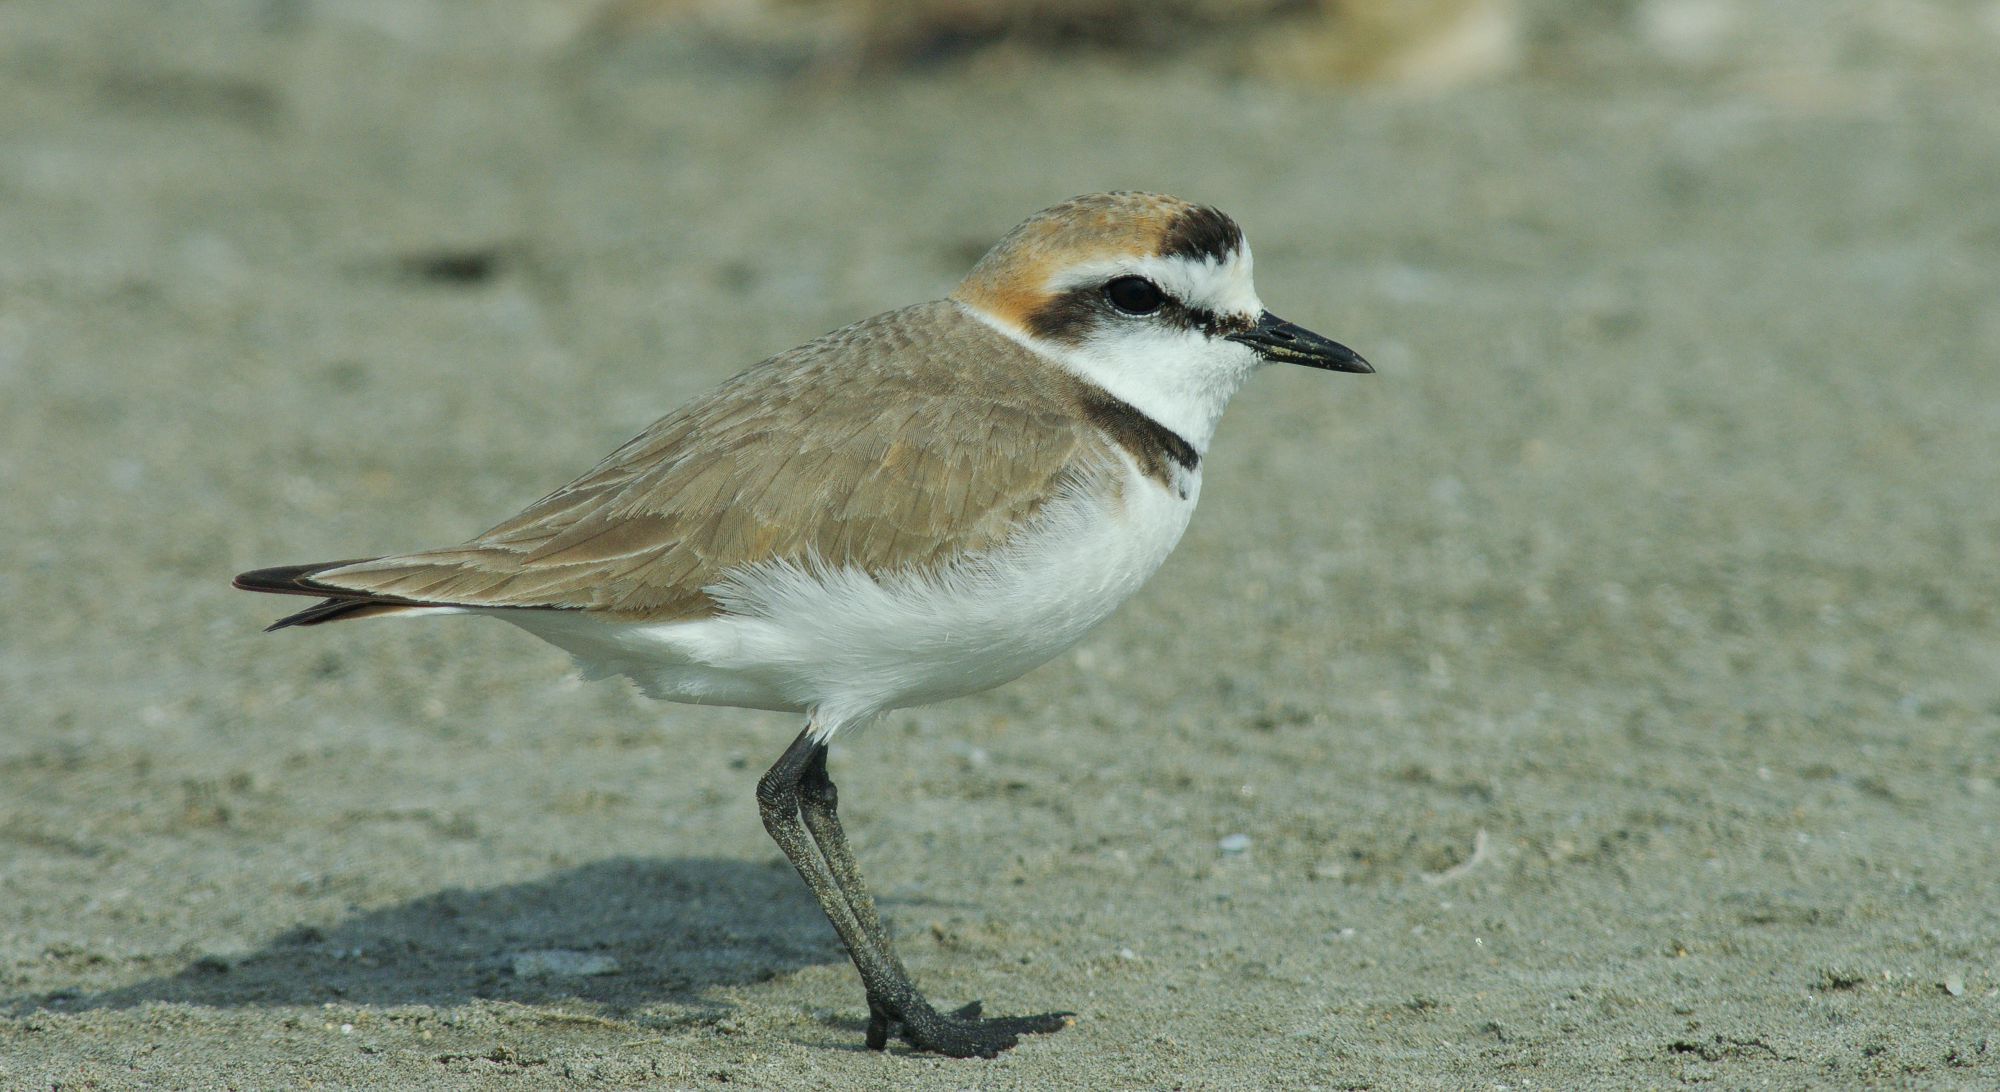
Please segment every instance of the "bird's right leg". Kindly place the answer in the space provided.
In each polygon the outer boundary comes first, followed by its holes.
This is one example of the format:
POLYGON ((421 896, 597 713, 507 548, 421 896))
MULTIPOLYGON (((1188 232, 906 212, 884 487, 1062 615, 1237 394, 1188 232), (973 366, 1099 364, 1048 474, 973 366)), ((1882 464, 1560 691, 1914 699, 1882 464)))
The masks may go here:
POLYGON ((917 1049, 955 1056, 992 1056, 1017 1044, 1020 1035, 1053 1032, 1069 1026, 1072 1016, 1066 1012, 1023 1017, 981 1018, 978 1001, 949 1014, 941 1014, 918 992, 895 952, 849 847, 838 814, 838 792, 827 770, 827 746, 820 742, 810 754, 799 779, 799 810, 863 942, 872 947, 875 961, 888 969, 900 985, 898 993, 878 993, 863 970, 871 1016, 865 1042, 872 1049, 884 1049, 891 1034, 899 1035, 917 1049))
MULTIPOLYGON (((823 764, 824 745, 815 740, 809 725, 757 783, 757 798, 764 827, 804 881, 843 942, 863 982, 871 1012, 868 1045, 881 1050, 887 1040, 877 1034, 878 1020, 886 1030, 889 1015, 929 1008, 898 961, 876 937, 864 933, 846 896, 840 889, 801 819, 801 780, 817 753, 823 764)), ((868 912, 873 919, 872 901, 868 903, 868 912)))

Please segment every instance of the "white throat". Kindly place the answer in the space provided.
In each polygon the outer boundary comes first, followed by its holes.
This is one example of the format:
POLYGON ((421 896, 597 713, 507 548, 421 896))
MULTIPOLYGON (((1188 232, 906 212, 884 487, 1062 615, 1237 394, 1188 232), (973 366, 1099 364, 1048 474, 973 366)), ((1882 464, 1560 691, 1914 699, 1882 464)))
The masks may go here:
POLYGON ((970 315, 1020 345, 1100 387, 1185 439, 1197 452, 1205 455, 1225 407, 1262 360, 1249 347, 1217 342, 1189 331, 1135 331, 1127 336, 1094 340, 1078 347, 1038 339, 962 301, 954 301, 970 315))

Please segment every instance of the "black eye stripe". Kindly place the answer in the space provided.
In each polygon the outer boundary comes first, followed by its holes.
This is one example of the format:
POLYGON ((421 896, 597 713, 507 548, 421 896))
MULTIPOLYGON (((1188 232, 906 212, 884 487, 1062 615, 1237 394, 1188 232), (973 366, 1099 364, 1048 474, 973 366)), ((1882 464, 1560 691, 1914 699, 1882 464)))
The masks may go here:
POLYGON ((1222 337, 1246 331, 1255 326, 1255 320, 1241 314, 1221 316, 1209 311, 1199 311, 1202 329, 1208 337, 1222 337))
POLYGON ((1103 297, 1101 286, 1093 284, 1070 289, 1056 295, 1026 317, 1026 327, 1035 336, 1066 344, 1080 344, 1109 312, 1109 307, 1103 297))
POLYGON ((1233 325, 1210 310, 1185 304, 1170 298, 1168 305, 1161 310, 1169 322, 1180 328, 1200 331, 1211 336, 1224 332, 1233 325))
POLYGON ((1026 327, 1035 336, 1060 343, 1074 345, 1083 343, 1100 327, 1115 323, 1126 323, 1141 319, 1179 330, 1195 330, 1214 337, 1246 328, 1243 319, 1235 316, 1219 316, 1211 310, 1186 304, 1162 289, 1162 304, 1150 314, 1138 316, 1120 311, 1107 299, 1104 284, 1088 284, 1069 289, 1053 297, 1038 310, 1026 317, 1026 327))

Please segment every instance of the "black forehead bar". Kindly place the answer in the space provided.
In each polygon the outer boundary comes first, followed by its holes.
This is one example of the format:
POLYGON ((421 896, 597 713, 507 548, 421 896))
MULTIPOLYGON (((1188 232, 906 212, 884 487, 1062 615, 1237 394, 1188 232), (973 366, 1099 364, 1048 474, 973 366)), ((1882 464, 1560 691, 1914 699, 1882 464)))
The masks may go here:
POLYGON ((1222 262, 1241 249, 1243 235, 1237 224, 1225 214, 1206 206, 1196 206, 1179 213, 1169 227, 1162 240, 1158 256, 1222 262))

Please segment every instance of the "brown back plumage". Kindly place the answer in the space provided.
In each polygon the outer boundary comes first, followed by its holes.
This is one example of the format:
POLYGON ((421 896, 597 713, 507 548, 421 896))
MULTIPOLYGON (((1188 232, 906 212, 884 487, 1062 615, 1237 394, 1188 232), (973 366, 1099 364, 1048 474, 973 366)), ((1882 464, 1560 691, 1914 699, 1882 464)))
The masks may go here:
POLYGON ((878 315, 764 362, 663 418, 583 476, 464 545, 366 561, 262 571, 239 578, 238 586, 330 598, 278 624, 307 624, 421 606, 581 608, 633 619, 668 621, 705 617, 717 609, 703 590, 735 567, 766 561, 819 562, 879 574, 936 568, 999 546, 1065 486, 1118 466, 1121 445, 1151 474, 1167 474, 1161 438, 1140 427, 1113 427, 1131 407, 993 331, 949 300, 878 315))

